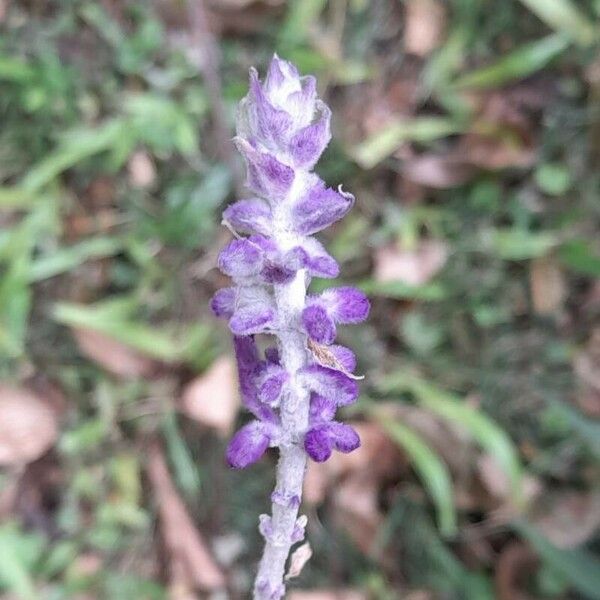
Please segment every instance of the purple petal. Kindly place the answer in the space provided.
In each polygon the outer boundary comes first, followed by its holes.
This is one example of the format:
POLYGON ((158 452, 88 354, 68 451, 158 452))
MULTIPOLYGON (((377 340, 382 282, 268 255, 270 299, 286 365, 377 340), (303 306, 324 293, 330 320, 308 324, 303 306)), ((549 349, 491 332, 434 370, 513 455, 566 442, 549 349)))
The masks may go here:
POLYGON ((285 264, 291 269, 297 271, 305 266, 308 256, 307 252, 301 247, 297 246, 285 252, 281 257, 281 261, 285 264))
POLYGON ((273 364, 280 364, 280 360, 279 351, 276 347, 267 347, 264 352, 266 361, 273 364))
POLYGON ((356 431, 351 427, 345 424, 337 422, 331 422, 317 425, 308 431, 305 436, 304 446, 306 451, 313 460, 317 462, 323 462, 329 458, 334 448, 339 451, 344 453, 348 453, 356 449, 360 446, 360 439, 356 431))
POLYGON ((304 308, 302 315, 302 322, 305 329, 311 339, 322 344, 330 344, 334 341, 336 334, 336 329, 335 324, 325 308, 317 304, 304 308))
POLYGON ((337 370, 320 365, 314 364, 303 368, 298 371, 303 381, 307 387, 318 394, 331 399, 339 406, 351 404, 358 397, 359 391, 357 383, 342 372, 337 370))
POLYGON ((293 279, 297 271, 296 269, 289 268, 283 264, 272 261, 265 261, 265 266, 263 269, 261 274, 265 282, 275 284, 287 283, 293 279))
POLYGON ((273 365, 269 365, 261 378, 258 394, 260 400, 265 403, 275 407, 278 404, 285 386, 289 378, 287 371, 279 366, 273 365))
POLYGON ((369 313, 370 307, 370 303, 367 297, 361 290, 351 287, 340 287, 327 290, 320 295, 320 300, 324 302, 335 321, 341 323, 357 323, 365 320, 369 313))
POLYGON ((321 422, 330 421, 334 418, 337 406, 332 400, 318 394, 312 393, 310 400, 310 420, 311 424, 316 424, 321 422))
POLYGON ((264 267, 261 272, 262 277, 266 283, 285 283, 293 279, 297 271, 304 266, 305 252, 300 259, 295 248, 282 254, 277 244, 273 239, 260 236, 253 236, 248 239, 260 246, 265 254, 263 261, 264 267))
POLYGON ((300 89, 288 94, 283 107, 292 117, 295 127, 299 129, 307 126, 313 121, 317 98, 317 83, 315 78, 309 75, 300 78, 300 89))
POLYGON ((291 62, 281 59, 275 53, 268 68, 264 89, 271 98, 286 97, 291 93, 301 89, 301 77, 296 67, 291 62))
POLYGON ((275 54, 270 63, 264 85, 265 93, 270 95, 275 93, 278 89, 282 87, 286 78, 283 71, 282 66, 283 61, 275 54))
POLYGON ((240 369, 247 373, 252 372, 258 367, 260 363, 257 346, 253 336, 234 336, 234 349, 239 369, 240 369))
POLYGON ((237 137, 234 140, 239 150, 243 155, 246 161, 248 170, 247 186, 254 192, 274 201, 280 201, 288 192, 292 184, 295 174, 292 168, 280 162, 272 155, 255 148, 243 138, 237 137))
POLYGON ((210 306, 215 316, 230 318, 234 311, 236 291, 234 287, 227 287, 221 289, 216 292, 211 300, 210 306))
POLYGON ((295 166, 300 168, 311 169, 315 164, 328 144, 331 138, 330 124, 331 112, 329 108, 323 103, 319 101, 317 105, 321 112, 320 118, 314 123, 303 128, 294 135, 289 144, 289 151, 294 161, 295 166))
POLYGON ((329 426, 329 431, 332 438, 334 447, 339 451, 344 453, 348 453, 360 447, 360 438, 358 434, 351 426, 338 422, 332 422, 329 426))
POLYGON ((322 230, 340 219, 351 209, 355 197, 351 194, 327 188, 321 180, 317 179, 316 183, 311 187, 305 196, 300 199, 293 209, 294 226, 298 232, 304 235, 309 235, 322 230))
POLYGON ((263 365, 259 359, 256 344, 253 336, 234 336, 234 346, 238 370, 238 377, 242 402, 256 417, 264 421, 273 423, 277 421, 276 415, 271 409, 260 402, 258 398, 258 392, 256 384, 256 377, 263 365))
POLYGON ((253 336, 234 336, 234 347, 237 363, 239 383, 242 401, 245 406, 255 406, 257 393, 254 378, 260 364, 256 343, 253 336))
POLYGON ((347 372, 351 373, 355 370, 357 362, 356 357, 353 351, 346 347, 339 345, 331 345, 328 349, 334 356, 336 359, 347 372))
POLYGON ((271 441, 270 433, 265 424, 258 421, 253 421, 243 427, 234 435, 229 444, 226 453, 227 461, 231 467, 238 469, 244 468, 255 462, 261 458, 269 446, 271 441))
POLYGON ((258 233, 268 235, 271 231, 272 225, 270 208, 266 202, 257 198, 241 200, 227 207, 223 213, 223 217, 236 231, 241 232, 258 233))
POLYGON ((261 333, 275 322, 275 311, 271 308, 258 304, 260 305, 254 307, 248 306, 237 310, 229 321, 229 326, 234 335, 243 336, 254 334, 261 333))
POLYGON ((254 109, 256 114, 256 133, 266 141, 276 146, 281 144, 288 136, 293 124, 291 116, 284 110, 276 108, 270 101, 265 93, 259 80, 256 70, 252 68, 250 71, 250 83, 251 105, 254 109))
POLYGON ((305 450, 310 457, 316 462, 325 462, 331 455, 333 447, 333 441, 327 429, 326 425, 320 425, 308 431, 305 436, 304 443, 305 450))
POLYGON ((262 252, 257 246, 248 240, 244 239, 236 239, 229 243, 221 252, 219 256, 218 263, 219 268, 223 273, 232 277, 246 277, 258 274, 262 268, 262 252))
POLYGON ((304 253, 304 265, 310 275, 315 277, 330 278, 334 278, 338 276, 340 271, 339 266, 333 257, 328 254, 320 242, 313 238, 308 238, 304 240, 302 249, 304 253))

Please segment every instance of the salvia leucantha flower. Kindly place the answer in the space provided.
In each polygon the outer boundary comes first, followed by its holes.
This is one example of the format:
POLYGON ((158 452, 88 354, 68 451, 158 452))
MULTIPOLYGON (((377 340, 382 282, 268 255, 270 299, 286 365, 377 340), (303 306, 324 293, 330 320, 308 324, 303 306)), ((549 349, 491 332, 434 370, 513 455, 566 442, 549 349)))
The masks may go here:
POLYGON ((294 65, 274 56, 263 84, 254 68, 250 72, 249 94, 240 102, 235 143, 246 161, 247 185, 253 196, 235 202, 224 211, 223 221, 236 237, 219 255, 218 268, 232 279, 232 286, 217 291, 211 303, 215 315, 226 318, 233 334, 242 401, 254 418, 234 435, 227 450, 227 460, 233 468, 243 468, 258 460, 269 447, 279 447, 280 453, 272 517, 262 514, 259 527, 267 542, 253 593, 258 600, 276 600, 284 596, 283 574, 291 545, 303 538, 305 519, 297 517, 307 456, 318 463, 327 460, 334 450, 347 453, 361 445, 358 435, 350 426, 336 420, 336 409, 353 403, 358 395, 357 378, 352 374, 357 364, 352 350, 335 344, 338 325, 362 322, 369 313, 369 301, 361 291, 350 287, 333 287, 318 295, 306 294, 312 277, 336 278, 340 266, 313 235, 342 218, 351 209, 355 197, 341 189, 329 188, 312 170, 330 140, 330 110, 317 96, 315 77, 300 75, 294 65), (259 353, 255 336, 266 333, 275 344, 259 353))

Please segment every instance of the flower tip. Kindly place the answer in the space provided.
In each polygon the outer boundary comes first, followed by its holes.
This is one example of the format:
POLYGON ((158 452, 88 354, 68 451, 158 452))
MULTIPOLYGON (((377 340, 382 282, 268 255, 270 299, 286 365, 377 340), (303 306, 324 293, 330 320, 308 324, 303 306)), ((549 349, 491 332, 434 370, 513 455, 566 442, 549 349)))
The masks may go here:
POLYGON ((311 429, 306 433, 304 443, 305 449, 308 455, 316 462, 324 462, 331 456, 333 449, 345 453, 349 453, 360 447, 360 439, 357 432, 350 426, 339 422, 332 422, 319 425, 311 429))
POLYGON ((263 455, 269 446, 271 439, 267 432, 264 424, 258 421, 253 421, 240 429, 233 437, 228 446, 226 453, 226 458, 229 466, 235 469, 242 469, 258 461, 263 455))

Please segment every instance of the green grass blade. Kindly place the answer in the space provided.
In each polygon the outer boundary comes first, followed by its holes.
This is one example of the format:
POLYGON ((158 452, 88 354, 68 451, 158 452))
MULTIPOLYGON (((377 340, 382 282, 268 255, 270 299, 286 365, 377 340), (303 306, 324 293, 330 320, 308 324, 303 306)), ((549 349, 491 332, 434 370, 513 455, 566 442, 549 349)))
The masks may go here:
POLYGON ((0 210, 20 210, 28 208, 36 202, 37 198, 35 195, 30 192, 19 187, 0 187, 0 210))
POLYGON ((395 375, 382 382, 380 389, 384 391, 410 391, 421 405, 442 417, 466 429, 471 435, 489 454, 493 456, 509 479, 513 501, 518 505, 521 501, 521 483, 522 469, 518 456, 518 452, 510 438, 503 430, 486 415, 477 409, 465 403, 456 396, 440 389, 416 377, 408 375, 395 375))
POLYGON ((457 521, 450 475, 447 467, 437 455, 417 433, 402 423, 385 418, 373 411, 374 414, 393 441, 400 445, 410 458, 415 469, 432 499, 436 508, 437 520, 441 533, 446 536, 453 536, 457 529, 457 521))
POLYGON ((26 251, 22 256, 18 257, 14 260, 0 279, 0 353, 5 352, 8 356, 15 357, 22 355, 25 350, 25 341, 32 300, 32 294, 27 282, 26 274, 28 269, 29 256, 26 251))
POLYGON ((139 350, 145 354, 162 360, 173 361, 181 357, 181 344, 176 340, 175 336, 162 330, 130 320, 115 320, 112 316, 93 306, 59 303, 54 307, 53 316, 57 321, 70 326, 87 328, 97 331, 139 350))
POLYGON ((289 5, 289 10, 281 30, 279 38, 279 44, 286 49, 295 46, 304 42, 312 25, 317 19, 327 3, 326 0, 293 0, 289 5))
POLYGON ((518 532, 529 541, 546 563, 564 577, 573 587, 586 597, 593 600, 600 600, 600 560, 589 552, 578 549, 560 549, 553 545, 532 526, 523 522, 514 525, 518 532))
POLYGON ((20 59, 3 56, 0 59, 0 81, 7 81, 21 83, 26 83, 34 77, 35 73, 34 69, 29 65, 20 59))
POLYGON ((382 131, 376 133, 349 151, 349 153, 360 166, 366 169, 372 168, 389 156, 403 143, 407 141, 414 141, 424 143, 448 136, 462 131, 463 127, 453 120, 441 117, 419 117, 409 120, 399 120, 391 123, 382 131))
POLYGON ((42 538, 34 534, 22 533, 14 523, 5 523, 0 530, 0 586, 12 591, 17 597, 23 600, 35 600, 40 597, 36 591, 32 573, 33 565, 39 558, 43 549, 43 543, 42 538))
POLYGON ((584 45, 590 44, 596 36, 595 29, 593 25, 571 0, 520 0, 524 5, 550 27, 556 31, 566 34, 575 42, 584 45))
POLYGON ((455 86, 462 88, 489 88, 498 87, 514 81, 519 80, 531 75, 546 66, 569 46, 568 38, 559 34, 554 34, 539 40, 529 43, 514 50, 491 65, 478 69, 461 77, 455 81, 455 86))
POLYGON ((173 465, 175 478, 178 485, 189 499, 197 498, 201 488, 200 468, 193 459, 189 449, 179 430, 175 414, 172 410, 164 413, 162 424, 162 430, 165 440, 168 455, 173 465))
POLYGON ((49 255, 34 261, 30 266, 28 276, 29 280, 33 282, 40 281, 71 270, 91 259, 113 256, 121 250, 123 244, 119 239, 104 237, 98 237, 85 240, 77 244, 67 247, 57 249, 57 251, 49 255))
POLYGON ((510 228, 512 229, 505 228, 501 229, 495 229, 490 237, 492 248, 495 254, 506 260, 524 260, 544 256, 557 244, 557 239, 552 233, 546 232, 532 232, 522 229, 510 228))
POLYGON ((27 192, 32 193, 37 191, 61 173, 81 161, 94 155, 112 148, 126 129, 121 119, 114 119, 97 128, 84 128, 71 132, 58 147, 54 152, 49 155, 30 170, 21 182, 21 187, 27 192))
POLYGON ((357 286, 369 295, 400 299, 418 300, 427 301, 437 301, 445 298, 447 293, 443 286, 435 282, 429 283, 419 286, 413 286, 400 281, 395 281, 381 282, 370 279, 358 283, 357 286))
POLYGON ((560 249, 558 255, 561 262, 573 271, 593 277, 600 277, 600 255, 594 252, 590 244, 583 240, 574 240, 564 244, 560 249))

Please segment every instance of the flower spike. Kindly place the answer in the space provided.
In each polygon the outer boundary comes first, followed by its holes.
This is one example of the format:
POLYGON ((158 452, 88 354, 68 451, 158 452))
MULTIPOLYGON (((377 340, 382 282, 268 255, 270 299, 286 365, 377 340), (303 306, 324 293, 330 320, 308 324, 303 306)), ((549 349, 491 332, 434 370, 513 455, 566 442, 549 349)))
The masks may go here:
POLYGON ((329 188, 312 170, 331 139, 331 110, 317 95, 316 79, 301 75, 293 64, 274 55, 263 83, 255 69, 251 69, 248 94, 239 104, 235 142, 247 165, 247 186, 253 194, 230 205, 223 213, 223 223, 236 237, 219 253, 218 268, 233 280, 231 285, 216 292, 210 304, 215 316, 226 319, 233 334, 242 402, 254 418, 237 431, 227 447, 226 458, 231 468, 242 469, 261 459, 269 447, 279 447, 276 487, 271 497, 273 504, 272 516, 260 515, 260 529, 266 544, 254 586, 254 600, 280 600, 285 595, 284 569, 291 546, 304 537, 306 518, 298 516, 307 459, 323 462, 335 451, 349 453, 360 446, 359 434, 348 425, 335 420, 337 408, 355 402, 359 392, 354 374, 357 359, 350 349, 334 344, 338 325, 362 322, 369 313, 369 301, 361 291, 350 287, 331 288, 318 295, 306 295, 312 277, 335 279, 341 268, 314 235, 344 217, 354 204, 354 196, 340 188, 329 188), (277 343, 260 352, 255 337, 258 333, 274 336, 277 343))

